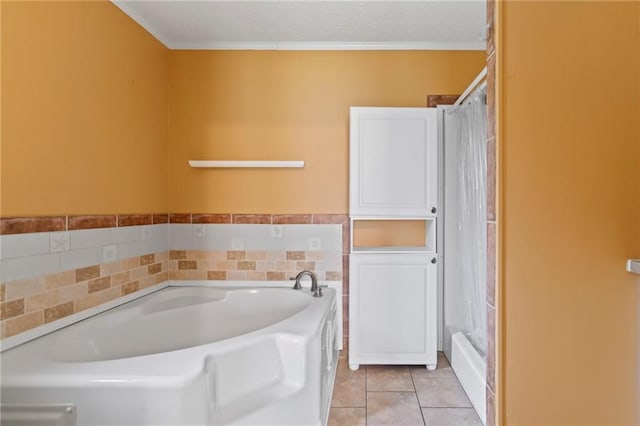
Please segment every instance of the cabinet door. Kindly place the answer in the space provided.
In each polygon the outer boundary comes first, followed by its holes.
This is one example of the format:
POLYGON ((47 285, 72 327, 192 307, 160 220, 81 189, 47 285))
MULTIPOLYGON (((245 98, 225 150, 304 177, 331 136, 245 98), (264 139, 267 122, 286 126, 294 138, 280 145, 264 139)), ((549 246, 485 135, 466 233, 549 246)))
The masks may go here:
POLYGON ((350 214, 366 216, 416 216, 421 217, 435 215, 437 211, 437 116, 436 108, 395 108, 351 107, 350 115, 350 214))
POLYGON ((352 254, 350 261, 350 364, 436 364, 437 338, 436 264, 430 263, 434 256, 419 254, 394 254, 390 255, 374 254, 352 254))

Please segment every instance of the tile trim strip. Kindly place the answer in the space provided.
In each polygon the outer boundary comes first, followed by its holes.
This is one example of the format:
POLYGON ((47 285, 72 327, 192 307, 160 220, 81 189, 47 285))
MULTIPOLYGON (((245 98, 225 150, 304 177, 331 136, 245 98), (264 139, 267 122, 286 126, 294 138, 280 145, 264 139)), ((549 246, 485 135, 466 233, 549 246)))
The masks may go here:
POLYGON ((13 217, 0 219, 0 234, 4 235, 15 234, 42 232, 62 231, 67 230, 67 216, 49 216, 47 217, 13 217))
POLYGON ((88 229, 105 228, 116 227, 118 221, 117 219, 117 215, 80 215, 76 216, 67 216, 67 230, 79 230, 88 229))
POLYGON ((349 227, 348 214, 277 214, 215 213, 151 213, 149 214, 78 215, 43 216, 25 217, 0 217, 0 235, 11 235, 29 233, 61 231, 120 227, 171 223, 196 224, 338 224, 349 227))
POLYGON ((117 226, 120 227, 132 226, 145 225, 149 225, 153 224, 153 214, 127 214, 125 215, 117 215, 117 226))

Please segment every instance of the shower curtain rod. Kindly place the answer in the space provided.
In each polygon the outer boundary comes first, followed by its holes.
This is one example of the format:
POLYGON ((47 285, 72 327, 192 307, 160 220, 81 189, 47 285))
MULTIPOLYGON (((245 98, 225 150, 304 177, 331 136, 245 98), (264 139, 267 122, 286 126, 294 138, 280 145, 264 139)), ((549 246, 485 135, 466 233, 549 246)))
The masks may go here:
POLYGON ((486 65, 476 77, 472 82, 465 90, 462 94, 455 102, 452 106, 457 106, 461 104, 486 77, 487 73, 486 65))

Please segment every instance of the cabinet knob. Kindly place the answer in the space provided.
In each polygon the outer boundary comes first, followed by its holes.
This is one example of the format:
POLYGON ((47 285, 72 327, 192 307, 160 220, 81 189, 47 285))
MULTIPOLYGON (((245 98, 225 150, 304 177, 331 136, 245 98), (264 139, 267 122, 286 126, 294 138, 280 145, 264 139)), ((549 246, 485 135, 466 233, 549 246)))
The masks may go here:
POLYGON ((431 259, 431 263, 434 264, 438 263, 437 262, 437 258, 435 257, 434 257, 431 259))
POLYGON ((437 211, 436 207, 432 207, 431 212, 433 214, 435 214, 437 211))

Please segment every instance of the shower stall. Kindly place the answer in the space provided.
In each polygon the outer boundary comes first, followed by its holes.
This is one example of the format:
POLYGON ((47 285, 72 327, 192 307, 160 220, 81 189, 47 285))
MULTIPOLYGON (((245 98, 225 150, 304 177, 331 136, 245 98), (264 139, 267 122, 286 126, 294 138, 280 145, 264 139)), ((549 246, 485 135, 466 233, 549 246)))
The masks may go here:
POLYGON ((442 339, 443 349, 464 389, 481 419, 485 422, 485 397, 487 334, 486 289, 487 276, 486 189, 487 172, 486 155, 486 85, 482 81, 485 74, 481 73, 454 106, 440 107, 441 121, 443 180, 442 199, 444 207, 441 239, 443 296, 442 339))

